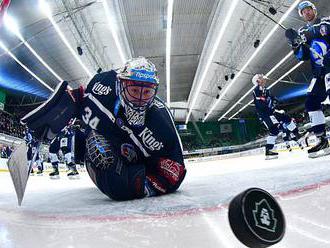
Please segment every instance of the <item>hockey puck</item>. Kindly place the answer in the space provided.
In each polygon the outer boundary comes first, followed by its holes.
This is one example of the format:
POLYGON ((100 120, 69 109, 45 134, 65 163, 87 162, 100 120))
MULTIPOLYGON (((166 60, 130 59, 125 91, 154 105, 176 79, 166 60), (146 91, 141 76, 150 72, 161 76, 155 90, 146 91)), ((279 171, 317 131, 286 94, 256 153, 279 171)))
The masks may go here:
POLYGON ((271 246, 281 241, 285 232, 285 219, 282 211, 279 205, 273 197, 267 192, 258 188, 250 188, 239 194, 230 202, 228 216, 231 228, 237 238, 244 244, 249 247, 258 248, 262 248, 271 246))

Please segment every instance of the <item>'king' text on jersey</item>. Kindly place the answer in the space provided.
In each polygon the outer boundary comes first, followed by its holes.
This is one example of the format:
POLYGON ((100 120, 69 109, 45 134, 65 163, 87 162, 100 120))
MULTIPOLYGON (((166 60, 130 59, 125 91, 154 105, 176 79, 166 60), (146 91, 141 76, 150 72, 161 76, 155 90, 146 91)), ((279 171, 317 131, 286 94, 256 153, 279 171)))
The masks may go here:
POLYGON ((159 150, 164 147, 163 146, 162 142, 157 141, 153 136, 153 132, 146 127, 145 128, 139 135, 142 139, 143 144, 149 149, 153 151, 155 150, 159 150))
POLYGON ((100 83, 95 83, 94 87, 93 85, 92 91, 94 94, 101 95, 108 95, 111 91, 111 87, 109 86, 105 86, 100 83))

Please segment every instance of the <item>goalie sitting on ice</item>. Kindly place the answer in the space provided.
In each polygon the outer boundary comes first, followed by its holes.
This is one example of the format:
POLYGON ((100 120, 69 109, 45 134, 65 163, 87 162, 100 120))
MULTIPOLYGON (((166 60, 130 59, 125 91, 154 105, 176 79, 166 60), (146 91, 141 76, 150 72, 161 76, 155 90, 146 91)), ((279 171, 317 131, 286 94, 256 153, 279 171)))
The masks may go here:
POLYGON ((285 132, 292 133, 294 137, 298 140, 300 136, 298 132, 298 129, 293 119, 285 114, 284 110, 277 110, 274 104, 275 98, 271 95, 269 90, 265 87, 266 83, 266 77, 262 74, 257 74, 253 77, 252 82, 256 86, 253 92, 254 102, 256 109, 257 114, 259 118, 269 131, 269 135, 266 140, 266 149, 265 151, 266 159, 274 159, 278 158, 278 153, 273 151, 277 137, 280 133, 280 129, 283 128, 285 132))
POLYGON ((159 84, 156 67, 143 56, 129 61, 118 72, 113 70, 95 75, 88 85, 86 89, 81 88, 74 90, 69 89, 66 82, 62 83, 48 101, 24 117, 21 122, 26 124, 38 134, 39 138, 46 138, 50 139, 62 129, 71 118, 81 119, 86 125, 85 142, 74 142, 81 145, 78 150, 85 150, 86 157, 85 161, 87 170, 93 182, 103 193, 115 200, 126 200, 171 193, 177 190, 185 177, 186 171, 183 159, 181 142, 175 127, 174 122, 169 110, 165 105, 156 95, 159 84))

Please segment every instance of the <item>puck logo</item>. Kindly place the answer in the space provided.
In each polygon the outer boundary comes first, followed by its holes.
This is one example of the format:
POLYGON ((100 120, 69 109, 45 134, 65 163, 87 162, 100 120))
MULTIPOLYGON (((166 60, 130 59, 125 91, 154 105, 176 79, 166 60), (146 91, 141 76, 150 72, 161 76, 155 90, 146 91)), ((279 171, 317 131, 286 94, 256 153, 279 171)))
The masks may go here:
POLYGON ((253 211, 253 215, 255 222, 255 226, 268 231, 271 232, 276 232, 277 223, 277 219, 274 216, 274 211, 270 206, 266 199, 262 199, 261 201, 256 203, 255 205, 255 209, 253 211))

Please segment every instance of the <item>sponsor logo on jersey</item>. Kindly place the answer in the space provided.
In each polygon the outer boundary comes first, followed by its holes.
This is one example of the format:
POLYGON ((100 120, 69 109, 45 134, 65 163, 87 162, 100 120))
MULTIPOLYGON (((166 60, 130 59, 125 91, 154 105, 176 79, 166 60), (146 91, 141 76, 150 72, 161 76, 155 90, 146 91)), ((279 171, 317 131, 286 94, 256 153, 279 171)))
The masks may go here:
POLYGON ((140 126, 144 125, 145 119, 145 114, 144 112, 140 113, 141 112, 136 111, 129 106, 127 105, 125 105, 125 115, 127 120, 130 125, 140 126))
POLYGON ((92 89, 92 92, 97 95, 108 95, 111 91, 111 87, 109 86, 105 86, 100 83, 95 83, 95 84, 92 89))
POLYGON ((153 134, 153 132, 146 127, 145 128, 139 135, 142 139, 143 144, 150 150, 152 151, 159 150, 164 147, 162 142, 157 141, 154 137, 153 134))
POLYGON ((326 25, 321 25, 320 29, 320 33, 322 36, 326 36, 328 34, 327 27, 326 25))

